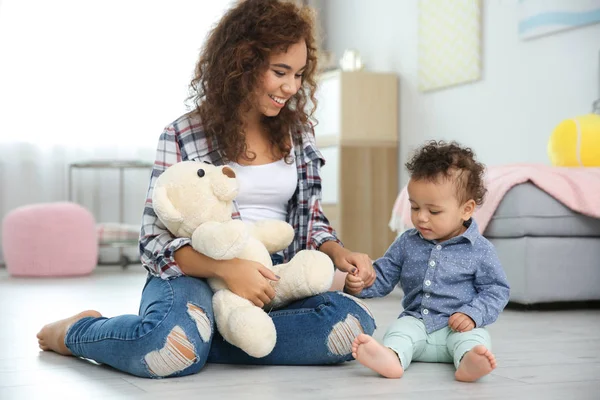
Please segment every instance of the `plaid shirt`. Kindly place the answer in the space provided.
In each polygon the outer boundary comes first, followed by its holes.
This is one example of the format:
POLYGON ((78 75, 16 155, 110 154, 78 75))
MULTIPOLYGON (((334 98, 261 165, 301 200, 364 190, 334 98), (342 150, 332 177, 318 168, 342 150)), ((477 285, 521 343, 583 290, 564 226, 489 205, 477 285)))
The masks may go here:
MULTIPOLYGON (((175 238, 157 217, 152 206, 152 192, 157 178, 168 167, 178 162, 188 160, 207 161, 215 165, 223 165, 223 159, 216 139, 208 140, 199 121, 186 114, 167 127, 160 137, 144 210, 139 246, 142 264, 150 273, 163 279, 168 279, 184 275, 174 259, 175 251, 191 242, 189 238, 175 238)), ((284 250, 284 260, 289 260, 301 249, 318 249, 324 242, 332 240, 341 244, 323 212, 321 205, 321 180, 319 171, 325 161, 316 146, 312 127, 299 127, 297 133, 301 134, 301 140, 294 134, 294 150, 298 176, 298 185, 294 194, 288 204, 287 221, 295 230, 294 240, 288 248, 284 250)), ((232 218, 241 219, 235 200, 232 218)))

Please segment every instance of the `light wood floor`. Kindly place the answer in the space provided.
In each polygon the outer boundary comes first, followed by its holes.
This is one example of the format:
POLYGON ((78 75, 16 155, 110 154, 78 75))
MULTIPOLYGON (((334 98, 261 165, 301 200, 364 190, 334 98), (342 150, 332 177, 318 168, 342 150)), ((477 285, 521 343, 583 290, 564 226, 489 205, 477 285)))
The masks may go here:
MULTIPOLYGON (((132 399, 237 399, 248 398, 264 400, 323 399, 444 399, 567 399, 571 400, 600 399, 600 310, 530 312, 507 310, 490 329, 499 366, 491 375, 474 384, 459 383, 453 380, 453 365, 414 363, 401 380, 387 380, 379 377, 356 362, 326 367, 270 367, 209 365, 198 375, 178 379, 148 380, 134 377, 77 359, 39 351, 35 335, 44 323, 73 314, 84 309, 93 308, 108 316, 137 312, 139 297, 145 275, 140 266, 131 266, 123 272, 119 267, 99 267, 90 277, 63 279, 18 279, 9 277, 5 269, 0 269, 0 399, 132 399)), ((386 298, 369 301, 379 326, 375 336, 380 339, 387 326, 399 314, 401 294, 396 292, 386 298)))

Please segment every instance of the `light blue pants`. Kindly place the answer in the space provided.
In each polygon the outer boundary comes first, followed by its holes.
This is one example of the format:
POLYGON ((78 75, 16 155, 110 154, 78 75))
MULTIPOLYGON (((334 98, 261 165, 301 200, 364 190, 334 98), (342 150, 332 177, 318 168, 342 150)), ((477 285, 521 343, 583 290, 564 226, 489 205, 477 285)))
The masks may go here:
POLYGON ((478 328, 463 333, 452 331, 448 326, 428 334, 422 320, 409 316, 398 318, 388 329, 383 340, 383 344, 396 352, 399 356, 403 369, 406 370, 412 361, 447 363, 453 362, 457 369, 464 354, 477 345, 483 345, 491 351, 491 341, 489 333, 483 328, 478 328))

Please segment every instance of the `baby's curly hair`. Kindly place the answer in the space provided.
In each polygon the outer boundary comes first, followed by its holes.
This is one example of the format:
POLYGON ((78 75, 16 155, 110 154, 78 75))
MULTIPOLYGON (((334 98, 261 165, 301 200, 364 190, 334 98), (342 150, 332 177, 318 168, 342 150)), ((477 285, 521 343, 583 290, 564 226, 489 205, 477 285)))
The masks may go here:
POLYGON ((263 73, 268 69, 270 55, 286 51, 291 46, 303 40, 307 47, 307 61, 300 88, 275 118, 263 117, 263 122, 269 132, 271 141, 287 160, 291 150, 287 140, 290 129, 293 135, 299 134, 290 128, 299 125, 306 125, 314 112, 317 102, 314 96, 316 85, 315 75, 317 68, 317 49, 315 35, 314 10, 305 6, 299 7, 292 3, 276 0, 242 0, 227 12, 209 35, 203 48, 190 85, 192 99, 196 107, 193 113, 199 116, 208 139, 216 137, 225 160, 235 161, 241 156, 251 159, 244 140, 239 139, 244 130, 241 115, 244 109, 250 109, 252 93, 259 84, 263 73), (305 110, 309 99, 314 106, 309 112, 305 110))
POLYGON ((410 161, 405 164, 413 180, 421 180, 436 181, 441 177, 452 180, 456 182, 457 198, 461 204, 471 199, 478 205, 482 205, 487 191, 484 181, 485 166, 476 160, 474 152, 469 148, 464 147, 453 141, 449 143, 442 141, 429 141, 415 152, 410 161))

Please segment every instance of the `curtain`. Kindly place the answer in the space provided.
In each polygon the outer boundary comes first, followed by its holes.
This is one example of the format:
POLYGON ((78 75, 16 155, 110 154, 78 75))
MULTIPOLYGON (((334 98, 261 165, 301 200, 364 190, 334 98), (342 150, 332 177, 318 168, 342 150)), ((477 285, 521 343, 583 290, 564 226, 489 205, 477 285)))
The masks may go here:
MULTIPOLYGON (((67 190, 69 165, 75 162, 106 159, 153 161, 158 137, 164 127, 187 110, 188 85, 201 47, 209 31, 233 0, 198 1, 194 0, 0 0, 0 218, 21 205, 68 200, 67 190)), ((118 222, 118 172, 110 170, 82 171, 74 174, 74 199, 94 213, 97 222, 118 222)), ((125 172, 125 223, 140 224, 150 170, 133 170, 125 172)))

